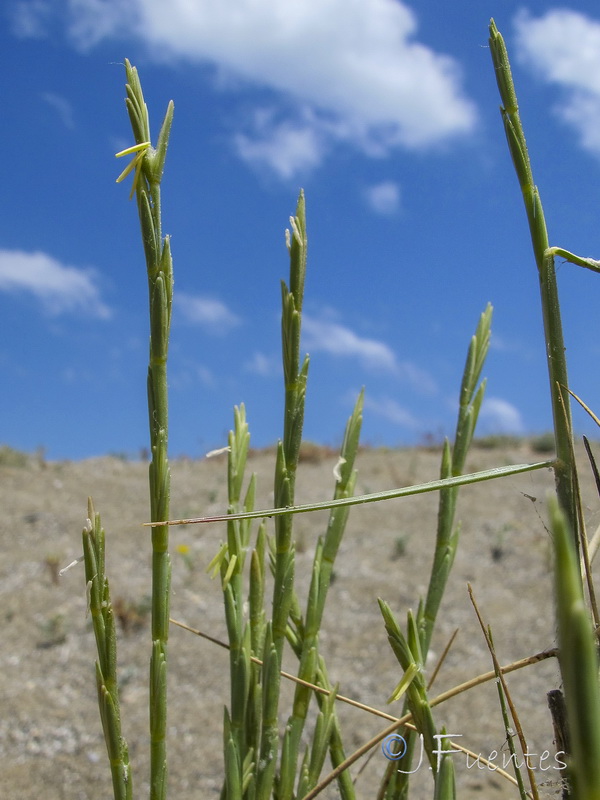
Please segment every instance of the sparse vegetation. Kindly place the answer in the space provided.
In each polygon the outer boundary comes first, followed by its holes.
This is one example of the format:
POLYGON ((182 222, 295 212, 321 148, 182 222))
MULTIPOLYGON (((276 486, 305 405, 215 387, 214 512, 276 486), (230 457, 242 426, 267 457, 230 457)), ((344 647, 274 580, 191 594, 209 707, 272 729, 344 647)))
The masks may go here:
MULTIPOLYGON (((286 235, 290 262, 289 281, 282 284, 283 430, 275 452, 273 509, 255 509, 256 475, 246 476, 250 436, 245 406, 236 407, 227 456, 227 514, 193 523, 226 522, 226 534, 209 567, 221 585, 229 649, 230 698, 224 713, 224 773, 220 796, 225 800, 310 800, 336 781, 339 797, 350 800, 357 794, 348 768, 381 743, 387 760, 374 796, 391 800, 409 797, 411 769, 420 744, 431 770, 433 798, 456 798, 453 752, 461 743, 449 741, 426 674, 430 649, 460 539, 457 503, 460 486, 549 467, 555 472, 557 497, 549 507, 556 551, 555 565, 559 650, 543 657, 559 656, 573 751, 560 754, 568 764, 567 780, 573 800, 600 799, 600 698, 595 630, 599 624, 586 550, 575 463, 560 309, 554 271, 555 255, 598 272, 600 264, 550 246, 539 193, 534 183, 505 46, 493 22, 490 28, 490 46, 502 102, 502 118, 526 208, 540 283, 555 431, 530 442, 535 453, 556 453, 558 458, 468 472, 467 463, 485 390, 484 365, 490 341, 492 310, 489 305, 480 316, 469 345, 459 393, 459 410, 453 441, 442 441, 439 480, 408 488, 355 496, 363 395, 359 394, 339 452, 301 441, 310 360, 299 351, 306 271, 307 227, 304 194, 300 195, 286 235), (371 741, 351 753, 337 709, 341 696, 321 649, 320 631, 351 504, 436 492, 440 501, 429 583, 401 624, 387 598, 379 598, 383 632, 399 665, 400 681, 389 689, 390 701, 402 700, 405 708, 396 716, 365 707, 362 712, 386 716, 385 726, 371 741), (314 547, 309 589, 302 594, 295 579, 298 552, 295 514, 328 510, 328 520, 314 547), (317 466, 332 457, 332 500, 298 507, 295 493, 299 465, 317 466), (297 662, 293 695, 286 709, 282 689, 284 659, 297 662), (594 615, 593 622, 584 604, 584 581, 594 615)), ((151 431, 152 598, 150 696, 151 800, 164 800, 168 794, 167 683, 171 564, 169 554, 169 501, 170 471, 167 455, 167 359, 173 281, 169 242, 161 230, 160 187, 174 107, 169 107, 155 148, 151 143, 147 112, 137 71, 127 63, 127 106, 136 144, 124 152, 134 156, 121 178, 132 172, 147 266, 150 297, 149 415, 151 431)), ((115 616, 126 632, 133 626, 134 612, 122 599, 112 602, 104 561, 104 530, 90 501, 83 538, 87 589, 98 652, 96 682, 115 798, 133 798, 132 768, 121 728, 116 656, 115 616)), ((490 629, 484 622, 472 596, 494 671, 486 679, 496 679, 507 738, 511 743, 514 726, 523 755, 529 751, 516 710, 509 718, 510 696, 502 674, 526 664, 500 668, 490 629)), ((539 797, 534 770, 517 769, 515 795, 539 797)), ((520 443, 505 437, 487 437, 478 443, 489 450, 520 443)), ((398 536, 391 558, 409 560, 405 539, 398 536)), ((501 527, 491 557, 500 562, 505 554, 501 527)), ((532 652, 526 665, 543 659, 532 652)), ((425 446, 438 446, 434 436, 425 446)))
POLYGON ((391 556, 392 560, 397 560, 404 557, 407 552, 407 536, 399 536, 395 538, 393 550, 391 556))
POLYGON ((29 465, 31 456, 24 452, 15 449, 7 445, 0 445, 0 466, 13 467, 25 467, 29 465))
POLYGON ((489 450, 506 450, 510 448, 519 448, 523 443, 522 437, 503 434, 496 434, 476 438, 474 442, 474 447, 489 450))
POLYGON ((554 434, 548 431, 547 433, 541 434, 531 439, 531 447, 534 452, 542 454, 550 454, 555 452, 556 448, 554 434))

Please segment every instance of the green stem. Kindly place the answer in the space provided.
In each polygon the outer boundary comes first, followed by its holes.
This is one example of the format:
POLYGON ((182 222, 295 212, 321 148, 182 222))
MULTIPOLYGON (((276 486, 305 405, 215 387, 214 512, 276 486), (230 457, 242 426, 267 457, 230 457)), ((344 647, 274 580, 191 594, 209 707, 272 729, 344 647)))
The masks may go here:
POLYGON ((567 261, 595 272, 600 272, 600 261, 590 258, 581 257, 561 247, 552 247, 548 249, 547 254, 550 255, 565 259, 567 261))
POLYGON ((95 512, 91 498, 88 498, 88 516, 83 534, 83 543, 86 583, 88 588, 88 602, 97 645, 96 680, 100 714, 112 776, 114 800, 132 800, 132 778, 127 745, 121 734, 121 726, 118 681, 117 676, 117 645, 114 614, 112 606, 108 580, 105 574, 105 534, 100 522, 100 515, 95 512))
MULTIPOLYGON (((238 520, 263 519, 269 517, 290 516, 296 514, 327 510, 422 494, 449 488, 473 484, 485 481, 524 473, 555 466, 555 459, 527 464, 519 464, 502 467, 490 468, 482 471, 445 478, 411 486, 362 495, 357 495, 302 505, 283 507, 277 507, 236 514, 173 520, 169 521, 167 525, 202 524, 238 520)), ((143 523, 147 526, 152 526, 152 523, 143 523)))
MULTIPOLYGON (((244 780, 242 765, 256 753, 258 730, 249 722, 260 718, 258 711, 259 672, 251 662, 251 626, 245 623, 243 587, 243 569, 250 536, 250 521, 235 521, 227 524, 227 551, 221 563, 221 571, 230 653, 230 681, 231 695, 228 730, 224 739, 226 775, 224 795, 230 800, 240 797, 244 780)), ((234 409, 234 430, 229 433, 228 482, 228 499, 230 512, 253 509, 255 489, 255 475, 251 477, 245 498, 242 502, 242 493, 250 436, 245 414, 245 408, 243 404, 234 409)), ((253 602, 253 615, 256 615, 256 598, 253 602)), ((251 583, 262 578, 254 575, 251 583)), ((262 652, 253 655, 262 656, 262 652)))
MULTIPOLYGON (((300 661, 298 677, 307 683, 315 683, 317 672, 326 677, 325 665, 318 652, 320 628, 334 563, 345 528, 349 512, 348 507, 331 510, 325 539, 319 539, 313 563, 312 578, 309 591, 305 619, 298 615, 296 630, 298 645, 296 649, 300 661)), ((298 683, 295 690, 292 713, 288 721, 284 742, 288 745, 283 751, 280 788, 280 797, 284 800, 289 800, 292 796, 301 739, 305 726, 312 690, 298 683)), ((363 392, 361 392, 352 415, 348 421, 338 464, 338 473, 333 500, 353 495, 357 474, 354 468, 362 422, 363 392)), ((331 735, 335 734, 334 745, 334 760, 341 746, 337 718, 318 694, 317 700, 321 710, 324 728, 328 733, 327 740, 314 737, 312 759, 314 764, 319 764, 324 758, 329 745, 331 735), (324 751, 319 751, 317 743, 323 744, 324 751)), ((319 779, 310 768, 302 780, 302 795, 319 779)), ((355 796, 348 793, 348 781, 340 786, 342 797, 355 796)), ((295 597, 295 606, 299 605, 295 597)))
POLYGON ((566 514, 576 542, 579 528, 576 508, 573 478, 575 469, 572 444, 572 428, 569 396, 562 390, 569 385, 554 261, 557 250, 549 247, 548 235, 539 192, 535 184, 518 106, 508 55, 504 41, 492 19, 490 25, 490 47, 502 103, 501 112, 510 151, 525 205, 539 278, 555 436, 557 459, 554 469, 558 498, 566 514))
POLYGON ((555 553, 555 590, 560 667, 564 688, 571 748, 568 771, 573 797, 588 800, 600 800, 600 687, 598 679, 598 658, 596 634, 585 604, 581 581, 580 565, 566 516, 553 497, 549 499, 549 513, 555 553))
MULTIPOLYGON (((150 313, 150 352, 147 385, 151 451, 152 455, 149 473, 151 516, 153 520, 160 521, 169 518, 170 472, 168 460, 168 403, 167 362, 172 300, 173 275, 169 239, 162 239, 160 185, 173 113, 173 104, 169 103, 156 148, 147 147, 135 176, 135 189, 147 267, 150 313)), ((168 549, 169 539, 168 525, 159 525, 152 530, 152 649, 150 673, 151 800, 165 800, 167 792, 167 759, 166 736, 167 710, 167 656, 169 620, 171 565, 168 549)), ((127 92, 126 104, 137 145, 150 141, 148 114, 136 69, 126 60, 127 92)))
MULTIPOLYGON (((302 434, 308 365, 308 358, 300 365, 300 335, 307 246, 304 195, 300 192, 295 217, 290 219, 292 231, 287 234, 290 259, 290 290, 282 281, 282 357, 285 387, 284 431, 283 440, 279 443, 274 487, 275 505, 283 508, 293 505, 296 473, 302 434)), ((273 599, 273 642, 281 667, 281 662, 294 579, 294 555, 292 539, 292 520, 290 516, 276 519, 275 577, 273 599)))
MULTIPOLYGON (((453 449, 446 440, 442 457, 441 480, 461 476, 464 471, 468 452, 472 442, 485 390, 485 380, 479 383, 484 363, 487 356, 491 334, 492 308, 489 304, 481 315, 475 333, 471 339, 461 383, 458 416, 453 449)), ((438 516, 438 524, 434 557, 423 614, 419 622, 421 630, 421 645, 423 653, 427 655, 436 620, 458 546, 460 527, 455 525, 455 514, 459 487, 441 489, 438 516)))

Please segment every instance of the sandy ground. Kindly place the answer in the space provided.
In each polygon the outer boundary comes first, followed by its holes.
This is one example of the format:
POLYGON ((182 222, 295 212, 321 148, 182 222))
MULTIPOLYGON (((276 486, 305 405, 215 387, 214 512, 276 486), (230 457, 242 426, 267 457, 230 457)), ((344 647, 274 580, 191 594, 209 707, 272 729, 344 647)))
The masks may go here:
MULTIPOLYGON (((56 570, 80 555, 87 494, 92 494, 107 532, 107 567, 113 599, 129 626, 120 636, 119 653, 124 734, 129 742, 136 797, 147 795, 148 758, 147 725, 148 622, 144 612, 150 588, 148 533, 139 523, 147 518, 147 465, 110 458, 78 462, 44 463, 31 458, 26 466, 0 466, 0 538, 3 556, 0 566, 2 645, 0 652, 0 796, 6 800, 80 800, 112 796, 93 683, 94 641, 86 609, 83 566, 77 566, 58 579, 56 570)), ((461 544, 432 646, 431 669, 455 628, 460 631, 432 691, 432 695, 490 669, 490 659, 465 588, 470 581, 484 617, 492 626, 499 658, 504 664, 554 646, 550 537, 544 525, 546 492, 552 487, 552 473, 543 470, 462 489, 458 512, 462 525, 461 544)), ((436 526, 437 496, 423 496, 354 508, 337 562, 320 644, 333 680, 340 682, 340 692, 385 711, 399 714, 399 706, 385 704, 401 673, 386 639, 376 600, 382 596, 402 621, 426 589, 436 526)), ((169 724, 170 796, 183 800, 218 796, 222 778, 221 731, 223 707, 228 701, 228 660, 226 651, 181 629, 171 628, 169 724)), ((218 582, 211 581, 205 571, 223 536, 222 526, 174 528, 172 617, 225 640, 222 599, 218 582), (177 544, 189 545, 188 563, 174 550, 177 544)), ((560 685, 554 658, 511 675, 509 685, 523 722, 543 798, 557 796, 559 788, 546 692, 560 685)), ((482 755, 506 751, 495 686, 492 682, 435 709, 436 723, 461 736, 460 743, 482 755)), ((435 479, 439 471, 439 452, 424 449, 365 450, 358 456, 358 494, 435 479)), ((225 461, 221 458, 203 462, 177 461, 172 466, 172 512, 177 517, 225 511, 225 461)), ((464 757, 455 756, 460 797, 514 798, 517 790, 489 769, 466 765, 464 757)), ((297 486, 298 503, 326 499, 332 491, 335 457, 320 454, 301 465, 297 486)), ((324 531, 326 516, 315 514, 296 517, 297 563, 302 597, 317 535, 324 531)), ((340 706, 346 749, 352 751, 387 724, 362 711, 340 706)), ((506 450, 473 450, 469 469, 542 460, 524 444, 506 450)), ((273 453, 254 453, 248 467, 258 474, 258 505, 267 508, 272 502, 273 453)), ((387 762, 378 748, 356 781, 358 797, 373 798, 387 762)), ((582 460, 582 480, 590 527, 598 525, 598 500, 582 460)), ((432 797, 431 776, 424 765, 416 775, 415 799, 432 797)))

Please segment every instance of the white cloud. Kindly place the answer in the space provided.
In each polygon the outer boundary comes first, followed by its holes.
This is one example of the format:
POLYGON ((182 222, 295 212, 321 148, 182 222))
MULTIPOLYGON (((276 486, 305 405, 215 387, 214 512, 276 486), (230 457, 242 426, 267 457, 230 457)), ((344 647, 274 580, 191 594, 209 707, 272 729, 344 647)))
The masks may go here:
POLYGON ((44 92, 41 96, 46 103, 57 112, 62 122, 66 128, 72 129, 75 127, 73 110, 71 105, 66 98, 58 94, 50 92, 44 92))
POLYGON ((65 265, 43 252, 27 252, 16 250, 0 250, 0 290, 8 293, 28 292, 34 295, 42 304, 47 312, 55 315, 76 312, 105 320, 111 316, 110 309, 102 302, 99 290, 95 282, 95 273, 91 270, 65 265))
POLYGON ((248 163, 260 167, 266 166, 280 178, 289 179, 300 173, 305 173, 318 165, 322 160, 325 149, 325 138, 317 123, 307 111, 299 121, 285 120, 276 123, 274 109, 259 109, 254 115, 251 134, 239 133, 234 136, 234 146, 239 156, 248 163))
POLYGON ((515 23, 520 56, 523 60, 538 69, 545 79, 562 85, 588 90, 600 95, 600 22, 575 11, 564 9, 555 9, 536 19, 524 12, 517 16, 515 23))
POLYGON ((212 298, 200 296, 177 293, 174 296, 174 302, 182 317, 189 323, 200 325, 212 333, 223 334, 240 324, 240 319, 220 301, 212 298))
POLYGON ((520 412, 514 405, 505 400, 495 397, 487 397, 483 403, 480 412, 480 418, 483 428, 488 432, 503 434, 523 434, 525 427, 520 412))
POLYGON ((217 385, 217 381, 212 371, 207 367, 191 359, 178 357, 171 365, 169 376, 169 383, 172 388, 180 391, 184 391, 198 384, 208 388, 213 388, 217 385))
POLYGON ((53 8, 48 0, 26 0, 26 2, 18 2, 13 5, 11 9, 11 22, 12 32, 20 38, 44 38, 46 35, 48 23, 53 14, 53 8))
POLYGON ((316 319, 304 312, 302 319, 304 336, 303 345, 307 350, 326 352, 335 357, 356 358, 367 368, 392 374, 409 385, 421 394, 431 395, 437 392, 437 385, 432 377, 424 370, 409 361, 398 361, 394 352, 387 344, 378 340, 360 336, 349 328, 329 319, 316 319))
POLYGON ((500 352, 510 352, 515 350, 515 345, 509 341, 506 337, 500 335, 495 331, 493 331, 490 340, 490 349, 500 352))
POLYGON ((600 155, 600 95, 595 95, 575 92, 564 107, 557 109, 557 113, 574 128, 578 135, 582 147, 596 155, 600 155))
POLYGON ((281 365, 278 359, 268 356, 260 352, 255 352, 252 357, 244 365, 244 370, 262 377, 268 377, 281 372, 281 365))
POLYGON ((361 337, 348 328, 332 321, 324 320, 317 320, 304 313, 303 318, 303 328, 305 336, 304 346, 309 350, 323 351, 335 356, 350 357, 356 357, 367 366, 390 372, 397 372, 397 365, 395 355, 389 346, 382 342, 372 339, 361 337))
POLYGON ((377 213, 386 216, 391 216, 397 213, 400 209, 400 203, 401 197, 399 185, 393 181, 383 181, 366 189, 364 194, 368 205, 377 213))
POLYGON ((364 402, 365 408, 395 424, 412 431, 418 430, 421 426, 414 416, 394 399, 387 397, 376 399, 366 395, 364 402))
MULTIPOLYGON (((326 130, 329 142, 347 141, 369 153, 384 153, 395 147, 426 148, 472 131, 476 121, 475 105, 463 94, 461 72, 455 60, 417 40, 417 15, 402 0, 229 0, 225 3, 203 0, 68 0, 63 24, 75 46, 86 50, 106 38, 137 38, 147 45, 147 57, 165 62, 179 60, 216 67, 220 76, 235 76, 238 91, 245 83, 273 90, 301 108, 309 107, 314 116, 303 125, 279 123, 270 138, 260 134, 256 146, 272 139, 295 153, 304 151, 301 163, 314 163, 315 153, 322 158, 327 150, 319 140, 326 130)), ((39 0, 17 4, 33 29, 39 0)), ((249 158, 251 135, 246 134, 235 144, 249 158)))
POLYGON ((538 18, 534 18, 525 12, 518 15, 515 22, 519 58, 525 64, 533 68, 544 81, 556 84, 562 88, 563 94, 560 104, 555 107, 555 113, 575 129, 584 148, 600 156, 600 21, 571 10, 555 9, 538 18))
POLYGON ((433 377, 426 371, 410 362, 404 361, 399 363, 398 368, 399 374, 405 381, 422 394, 429 395, 434 395, 438 390, 437 384, 433 377))

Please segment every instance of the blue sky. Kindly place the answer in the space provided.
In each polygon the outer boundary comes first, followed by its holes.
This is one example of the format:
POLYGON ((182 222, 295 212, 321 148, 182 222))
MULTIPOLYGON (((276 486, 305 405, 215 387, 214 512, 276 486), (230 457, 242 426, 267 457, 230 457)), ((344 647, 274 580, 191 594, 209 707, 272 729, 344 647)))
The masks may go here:
MULTIPOLYGON (((117 451, 135 455, 148 443, 145 385, 148 335, 146 281, 135 203, 128 200, 129 186, 114 183, 123 165, 113 154, 133 143, 124 106, 124 57, 139 68, 155 136, 170 98, 176 107, 163 185, 163 227, 173 238, 175 301, 170 353, 171 453, 197 456, 225 444, 234 405, 245 401, 254 446, 272 444, 281 433, 282 403, 279 333, 280 280, 289 271, 284 236, 300 187, 306 191, 309 241, 303 348, 311 355, 305 438, 336 445, 360 387, 366 386, 363 440, 373 445, 411 444, 453 432, 457 394, 468 341, 488 300, 495 309, 480 434, 541 432, 551 427, 538 286, 524 214, 498 111, 499 101, 487 43, 489 18, 493 15, 509 46, 525 128, 553 244, 599 259, 600 97, 600 13, 595 2, 412 2, 393 0, 194 0, 9 0, 3 5, 0 34, 3 164, 0 185, 0 362, 2 374, 0 442, 29 451, 43 445, 49 458, 80 458, 117 451)), ((562 263, 558 269, 572 388, 598 412, 599 275, 562 263)), ((576 428, 594 434, 592 423, 576 408, 576 428)))

